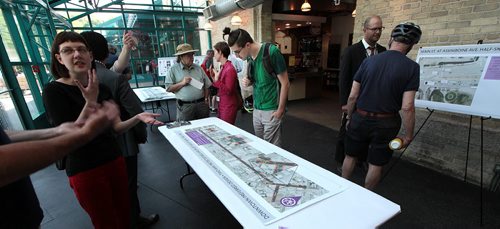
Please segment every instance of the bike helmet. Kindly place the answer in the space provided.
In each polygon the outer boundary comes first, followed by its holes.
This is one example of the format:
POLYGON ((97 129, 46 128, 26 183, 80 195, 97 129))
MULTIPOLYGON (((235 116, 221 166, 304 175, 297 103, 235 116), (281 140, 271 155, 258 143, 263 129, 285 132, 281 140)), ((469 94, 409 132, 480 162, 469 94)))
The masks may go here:
POLYGON ((391 34, 391 36, 395 41, 403 43, 410 45, 416 44, 419 42, 422 32, 419 26, 411 22, 405 22, 397 25, 393 30, 391 34))

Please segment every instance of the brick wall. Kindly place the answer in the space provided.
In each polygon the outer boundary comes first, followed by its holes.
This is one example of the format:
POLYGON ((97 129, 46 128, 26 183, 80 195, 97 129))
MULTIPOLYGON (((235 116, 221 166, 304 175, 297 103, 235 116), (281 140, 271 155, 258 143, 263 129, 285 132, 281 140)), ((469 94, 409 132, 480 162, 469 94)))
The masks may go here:
MULTIPOLYGON (((355 22, 354 38, 362 38, 362 31, 355 28, 360 28, 365 18, 371 15, 380 15, 386 28, 380 40, 382 44, 387 45, 389 38, 391 29, 400 22, 411 21, 416 23, 421 26, 423 32, 423 36, 419 46, 433 46, 450 45, 475 44, 479 40, 484 40, 485 43, 496 43, 500 42, 500 0, 471 0, 467 1, 451 0, 426 1, 406 0, 389 1, 379 0, 357 0, 357 16, 355 22)), ((409 56, 415 58, 418 51, 413 50, 409 56)))
MULTIPOLYGON (((354 35, 355 41, 362 37, 361 26, 365 18, 374 14, 380 15, 386 28, 379 42, 386 45, 389 39, 391 29, 400 22, 409 21, 415 22, 421 26, 423 33, 421 41, 418 45, 424 47, 469 44, 475 44, 480 39, 487 43, 500 43, 500 0, 471 0, 467 1, 451 0, 428 1, 404 0, 395 1, 375 0, 358 0, 354 35)), ((455 114, 444 112, 435 112, 406 152, 403 158, 456 177, 462 179, 465 171, 469 116, 455 114)), ((493 174, 492 169, 495 163, 500 163, 500 122, 496 120, 484 120, 484 185, 488 185, 493 174)), ((480 119, 474 116, 471 135, 471 145, 468 166, 468 180, 479 184, 480 178, 480 119)), ((420 126, 429 112, 423 109, 417 109, 417 116, 416 129, 420 126)), ((408 54, 410 58, 415 59, 417 52, 417 48, 408 54)))
MULTIPOLYGON (((211 31, 212 45, 213 45, 218 42, 223 40, 222 36, 223 34, 223 29, 226 27, 232 28, 230 29, 233 30, 240 28, 244 29, 249 32, 250 36, 251 35, 254 39, 256 35, 255 33, 254 20, 254 9, 249 9, 242 11, 238 12, 238 15, 241 17, 242 21, 242 25, 238 26, 231 25, 231 19, 233 14, 226 17, 213 22, 213 30, 211 31)), ((227 42, 227 35, 226 37, 225 36, 227 42)))
POLYGON ((272 23, 272 2, 274 1, 265 1, 264 3, 255 8, 254 13, 254 18, 256 18, 255 23, 256 21, 256 31, 260 31, 256 34, 255 40, 259 41, 260 42, 270 42, 274 40, 274 31, 272 23))

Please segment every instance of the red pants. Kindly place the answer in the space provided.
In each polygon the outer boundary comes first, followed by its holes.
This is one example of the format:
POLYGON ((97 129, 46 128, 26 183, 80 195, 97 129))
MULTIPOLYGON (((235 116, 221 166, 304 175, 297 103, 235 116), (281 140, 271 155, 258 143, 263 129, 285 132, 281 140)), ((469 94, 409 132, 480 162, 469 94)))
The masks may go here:
POLYGON ((95 228, 98 229, 117 229, 130 228, 130 202, 127 185, 128 184, 124 158, 121 156, 115 160, 108 163, 87 171, 79 173, 69 178, 70 185, 74 192, 80 204, 89 215, 95 228))

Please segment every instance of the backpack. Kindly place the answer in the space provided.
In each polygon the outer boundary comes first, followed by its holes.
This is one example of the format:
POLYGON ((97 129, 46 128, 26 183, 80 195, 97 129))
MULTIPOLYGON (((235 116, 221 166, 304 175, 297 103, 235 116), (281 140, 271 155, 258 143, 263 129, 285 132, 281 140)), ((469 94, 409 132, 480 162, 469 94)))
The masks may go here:
POLYGON ((264 49, 263 57, 263 61, 264 67, 266 71, 269 75, 273 76, 273 78, 277 78, 277 75, 272 65, 270 54, 270 48, 272 44, 270 43, 266 43, 264 49))
MULTIPOLYGON (((264 43, 263 63, 265 71, 275 79, 277 78, 277 75, 274 69, 271 61, 270 52, 270 47, 274 44, 268 43, 264 43)), ((247 65, 247 73, 249 80, 250 78, 252 82, 254 82, 253 73, 253 61, 250 61, 247 65)))

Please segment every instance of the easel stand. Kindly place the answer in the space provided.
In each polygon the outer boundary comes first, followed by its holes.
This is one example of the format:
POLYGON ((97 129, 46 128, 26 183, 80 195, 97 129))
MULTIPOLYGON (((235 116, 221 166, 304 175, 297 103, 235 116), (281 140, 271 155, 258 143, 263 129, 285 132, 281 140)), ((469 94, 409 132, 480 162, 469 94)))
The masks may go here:
MULTIPOLYGON (((490 117, 480 117, 480 226, 483 226, 483 153, 484 155, 483 148, 484 143, 483 138, 483 134, 484 120, 487 120, 492 118, 490 117)), ((466 182, 467 176, 468 163, 470 146, 470 138, 472 126, 472 117, 474 116, 470 115, 469 130, 467 148, 466 165, 465 169, 464 182, 466 182)))
MULTIPOLYGON (((484 156, 483 145, 484 145, 483 136, 484 120, 492 119, 490 117, 480 117, 480 226, 483 227, 483 154, 484 156)), ((469 124, 468 139, 467 143, 466 160, 464 178, 464 182, 466 182, 467 176, 468 164, 470 148, 471 135, 472 125, 472 117, 474 116, 470 115, 469 124)), ((409 148, 408 147, 413 141, 408 144, 408 145, 401 153, 397 159, 391 165, 387 170, 381 180, 381 183, 392 169, 400 160, 405 151, 409 148)), ((415 134, 413 140, 419 133, 430 117, 434 113, 434 109, 425 108, 430 112, 415 134)))

